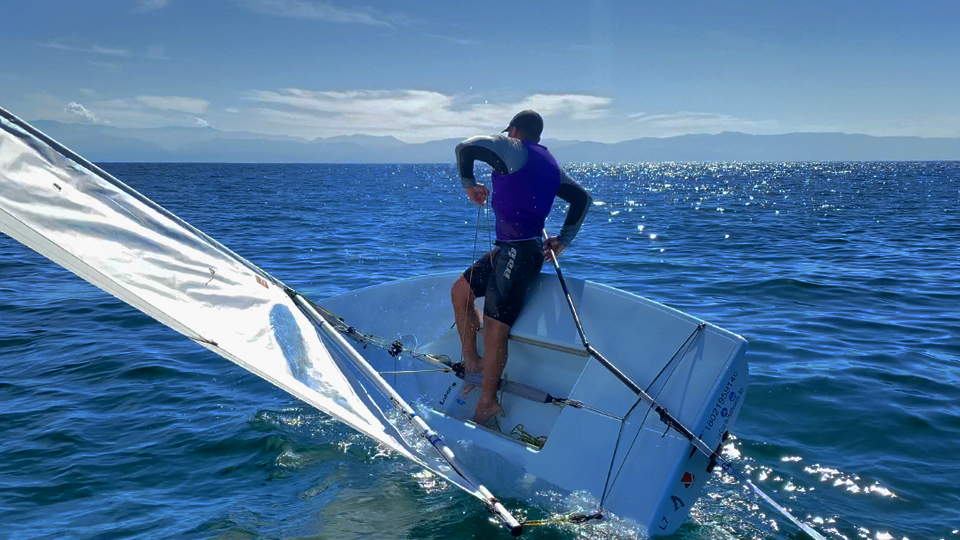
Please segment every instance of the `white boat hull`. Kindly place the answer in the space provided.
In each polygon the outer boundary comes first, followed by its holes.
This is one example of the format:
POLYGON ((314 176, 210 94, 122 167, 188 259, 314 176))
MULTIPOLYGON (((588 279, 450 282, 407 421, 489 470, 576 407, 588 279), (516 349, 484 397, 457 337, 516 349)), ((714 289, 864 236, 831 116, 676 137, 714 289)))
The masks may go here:
MULTIPOLYGON (((592 410, 538 403, 505 392, 501 400, 506 417, 500 419, 500 431, 485 429, 469 421, 480 389, 461 395, 463 381, 451 373, 433 371, 383 375, 406 400, 419 404, 423 416, 488 488, 501 495, 523 497, 546 488, 561 492, 588 492, 617 516, 634 520, 654 534, 671 534, 685 519, 707 480, 709 460, 678 433, 669 430, 643 402, 636 406, 625 422, 620 422, 637 403, 639 398, 584 350, 556 275, 544 273, 533 283, 520 317, 512 328, 505 379, 547 391, 553 396, 581 401, 592 410), (532 437, 546 436, 542 449, 509 435, 518 424, 532 437)), ((745 339, 650 300, 592 282, 566 278, 589 343, 713 449, 737 418, 748 382, 745 339)), ((415 343, 418 351, 460 360, 460 346, 450 302, 450 289, 458 274, 443 274, 393 282, 348 293, 319 303, 360 331, 392 340, 402 338, 407 347, 415 343)), ((357 349, 380 372, 431 369, 428 365, 403 353, 398 359, 375 347, 357 349)))

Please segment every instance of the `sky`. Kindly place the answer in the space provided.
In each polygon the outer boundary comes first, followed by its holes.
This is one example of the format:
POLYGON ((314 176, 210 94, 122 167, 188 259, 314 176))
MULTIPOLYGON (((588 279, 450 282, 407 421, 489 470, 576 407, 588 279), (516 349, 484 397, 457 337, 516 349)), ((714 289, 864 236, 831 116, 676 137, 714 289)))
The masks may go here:
POLYGON ((799 1, 525 0, 473 2, 453 0, 384 1, 308 0, 3 0, 3 29, 0 33, 0 106, 22 118, 103 124, 121 128, 190 126, 310 139, 354 134, 389 135, 410 143, 500 132, 516 111, 532 107, 545 117, 544 138, 614 142, 638 138, 735 131, 747 133, 838 132, 886 136, 959 137, 960 128, 960 2, 952 0, 799 1))

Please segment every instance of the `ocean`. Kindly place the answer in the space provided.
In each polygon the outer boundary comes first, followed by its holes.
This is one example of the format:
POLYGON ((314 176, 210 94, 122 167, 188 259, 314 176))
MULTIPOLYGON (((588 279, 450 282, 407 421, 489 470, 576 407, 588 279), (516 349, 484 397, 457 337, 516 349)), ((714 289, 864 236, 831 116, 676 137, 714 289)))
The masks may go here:
MULTIPOLYGON (((748 338, 751 381, 727 456, 761 487, 830 539, 960 539, 960 335, 960 162, 877 163, 569 164, 567 170, 592 192, 595 202, 574 244, 560 258, 565 274, 619 287, 694 315, 748 338)), ((275 538, 463 539, 508 538, 475 499, 431 477, 401 458, 383 454, 362 436, 88 284, 5 235, 0 239, 0 539, 271 539, 275 538)), ((453 165, 307 165, 104 163, 106 170, 314 300, 387 281, 464 268, 486 247, 485 218, 464 196, 453 165)), ((796 539, 798 531, 736 483, 717 472, 675 539, 796 539)), ((647 537, 644 530, 618 521, 530 528, 523 536, 533 539, 631 539, 647 537)), ((570 509, 570 500, 557 500, 553 507, 507 498, 505 506, 533 520, 570 509)), ((565 211, 558 201, 547 227, 558 231, 565 211)))

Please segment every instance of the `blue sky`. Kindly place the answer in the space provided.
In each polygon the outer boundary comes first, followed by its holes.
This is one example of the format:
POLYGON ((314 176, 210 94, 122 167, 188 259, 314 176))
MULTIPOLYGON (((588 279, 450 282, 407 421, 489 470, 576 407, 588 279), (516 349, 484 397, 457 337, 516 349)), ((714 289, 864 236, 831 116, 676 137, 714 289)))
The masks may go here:
POLYGON ((311 138, 353 134, 388 135, 412 142, 497 132, 521 108, 536 108, 546 117, 545 137, 610 142, 642 137, 730 131, 763 134, 803 131, 836 131, 877 135, 960 136, 960 2, 952 1, 618 1, 467 1, 170 0, 5 0, 0 38, 0 105, 23 118, 100 123, 122 128, 208 125, 218 129, 311 138))

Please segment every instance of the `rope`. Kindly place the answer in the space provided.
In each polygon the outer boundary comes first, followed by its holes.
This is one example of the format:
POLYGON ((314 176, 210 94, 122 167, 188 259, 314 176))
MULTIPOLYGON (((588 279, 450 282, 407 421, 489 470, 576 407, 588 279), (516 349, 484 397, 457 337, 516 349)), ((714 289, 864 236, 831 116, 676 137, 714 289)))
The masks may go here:
MULTIPOLYGON (((471 301, 471 297, 473 293, 473 279, 478 257, 478 246, 481 229, 486 231, 489 246, 493 244, 490 236, 489 217, 487 210, 487 200, 483 204, 478 206, 478 212, 476 221, 474 243, 469 273, 467 298, 464 313, 464 319, 463 323, 464 327, 460 336, 461 349, 460 356, 460 364, 464 365, 463 345, 467 332, 471 331, 475 334, 479 332, 480 327, 473 328, 469 328, 470 324, 471 316, 475 312, 475 308, 471 301), (487 220, 482 220, 480 216, 485 216, 487 220)), ((456 326, 456 319, 453 325, 456 326)), ((492 264, 492 254, 490 258, 492 264)))
MULTIPOLYGON (((706 323, 700 322, 694 331, 680 347, 671 358, 664 366, 658 374, 647 387, 645 391, 649 392, 658 379, 673 362, 677 357, 681 358, 686 355, 686 351, 692 343, 693 338, 699 334, 701 330, 705 327, 706 323)), ((679 362, 677 362, 667 379, 671 378, 670 377, 679 365, 679 362)))
POLYGON ((493 245, 493 238, 492 234, 493 228, 491 225, 490 209, 493 208, 485 204, 483 213, 484 217, 484 228, 486 232, 487 238, 487 245, 493 245))
POLYGON ((534 436, 525 430, 525 426, 522 424, 517 424, 511 431, 509 434, 511 437, 515 437, 526 444, 537 447, 538 449, 542 449, 546 442, 548 437, 546 435, 540 436, 534 436))
POLYGON ((579 524, 594 520, 602 520, 605 516, 601 510, 590 514, 578 513, 571 513, 540 520, 528 520, 521 522, 524 527, 544 526, 548 525, 571 524, 579 524))
POLYGON ((444 369, 421 370, 408 370, 386 371, 379 371, 378 373, 382 375, 385 374, 405 374, 418 373, 441 372, 451 372, 454 370, 451 368, 442 368, 444 369))
MULTIPOLYGON (((607 475, 605 480, 604 489, 601 497, 600 506, 604 506, 606 497, 616 478, 611 483, 611 478, 620 443, 627 419, 630 415, 643 400, 641 398, 632 406, 622 420, 615 445, 607 475)), ((619 476, 619 469, 616 476, 619 476)))
MULTIPOLYGON (((471 307, 470 297, 472 293, 474 273, 477 259, 477 248, 479 241, 481 226, 481 213, 483 212, 485 205, 478 205, 478 211, 475 228, 475 234, 468 281, 468 288, 467 301, 465 305, 464 318, 464 324, 463 335, 460 336, 461 340, 461 351, 460 362, 464 363, 463 350, 463 341, 466 334, 470 330, 469 325, 472 305, 471 307)), ((475 328, 471 331, 478 332, 480 328, 475 328)))
POLYGON ((479 242, 480 234, 482 226, 481 216, 486 205, 478 205, 478 212, 475 227, 475 233, 473 249, 471 258, 470 277, 469 282, 472 286, 472 281, 475 264, 478 258, 477 255, 477 249, 479 242))
POLYGON ((362 344, 363 348, 372 345, 385 351, 396 358, 401 354, 405 353, 414 358, 435 366, 439 364, 449 368, 453 363, 447 355, 437 355, 407 350, 399 339, 392 342, 384 338, 370 334, 363 333, 347 323, 343 318, 324 308, 309 299, 303 298, 308 304, 322 316, 324 320, 336 330, 356 342, 362 344))
MULTIPOLYGON (((638 405, 643 402, 642 398, 635 403, 621 420, 621 424, 605 483, 600 503, 602 507, 610 490, 618 479, 625 465, 625 459, 621 464, 614 475, 613 470, 626 422, 638 405)), ((705 323, 700 322, 697 326, 660 371, 647 388, 648 392, 669 366, 674 365, 666 379, 668 380, 679 366, 680 362, 689 350, 695 338, 705 327, 705 323)), ((635 445, 643 426, 646 422, 653 409, 648 408, 632 441, 627 450, 626 455, 630 453, 635 445)), ((665 381, 655 395, 654 401, 659 397, 665 386, 665 381)))
POLYGON ((618 421, 622 421, 625 419, 606 412, 589 406, 578 400, 574 400, 567 398, 555 398, 552 402, 555 406, 561 407, 568 406, 589 411, 618 421))

